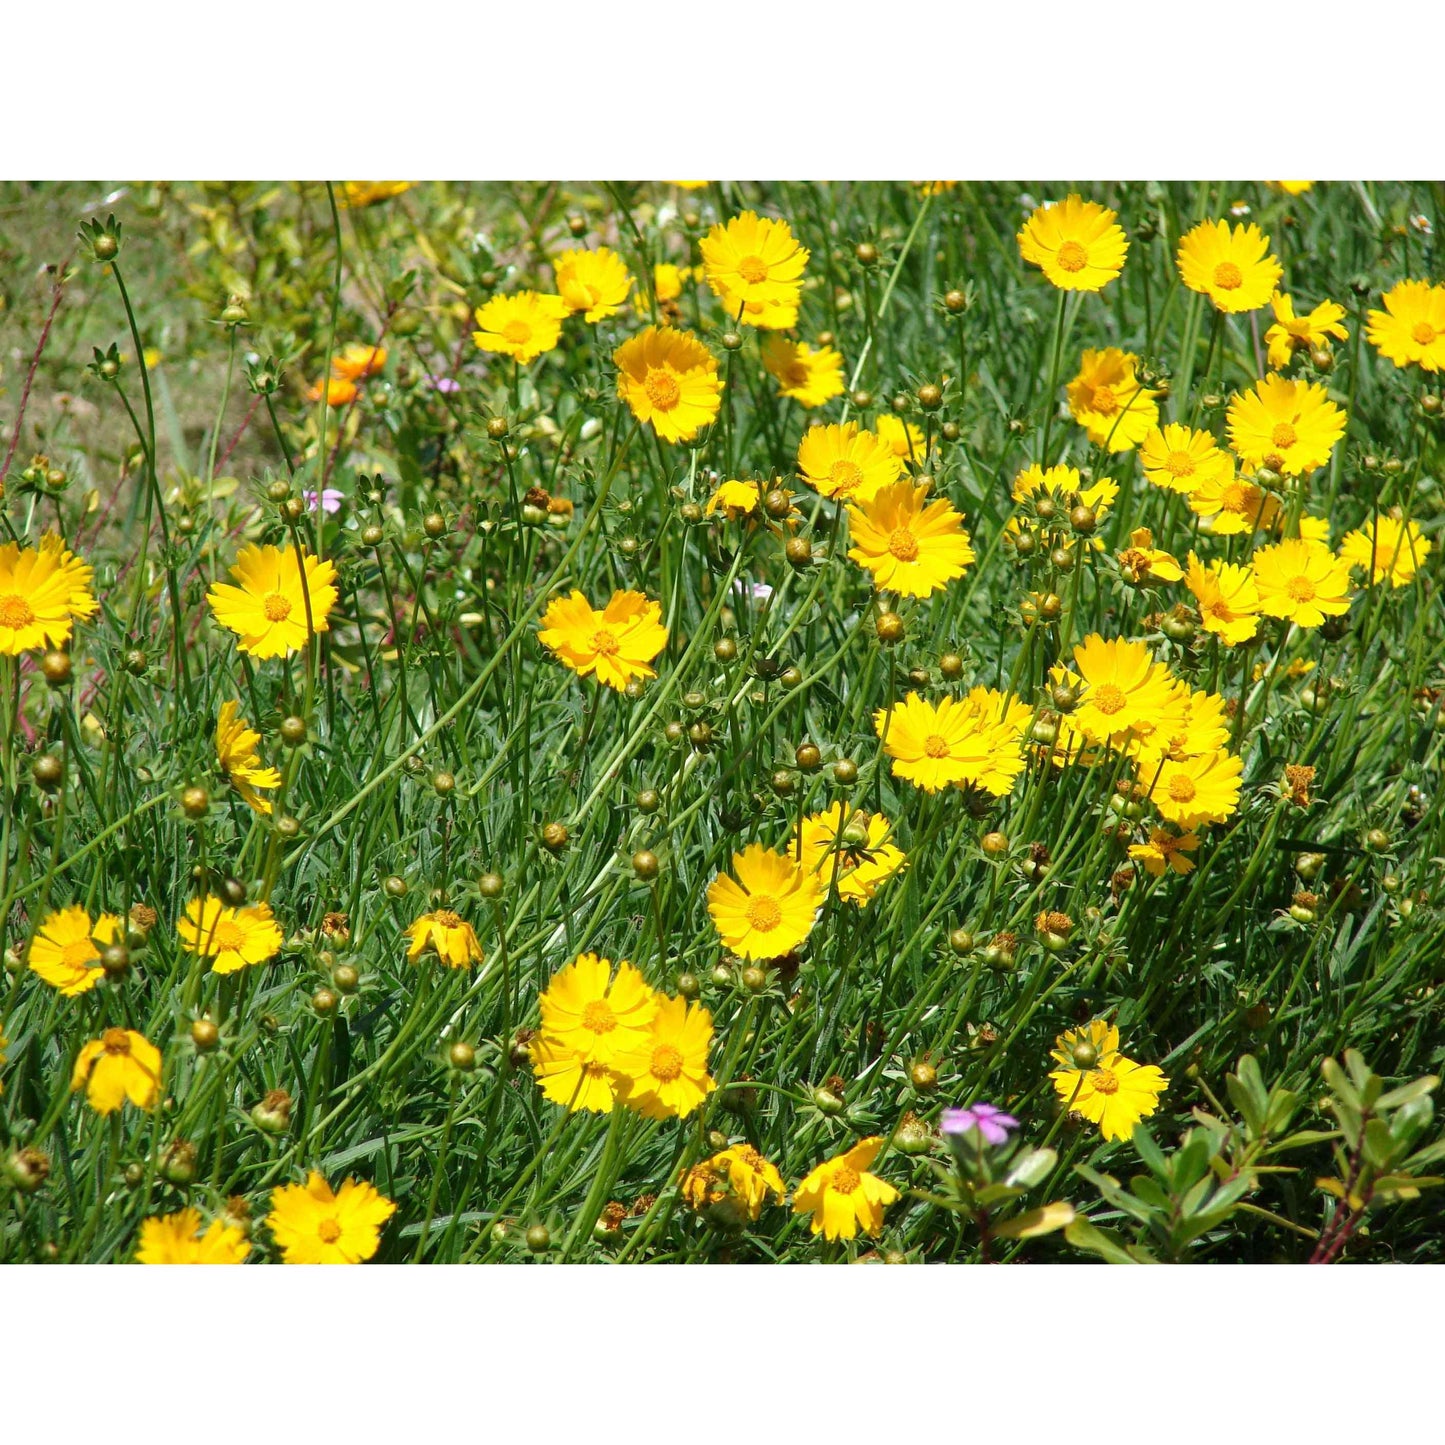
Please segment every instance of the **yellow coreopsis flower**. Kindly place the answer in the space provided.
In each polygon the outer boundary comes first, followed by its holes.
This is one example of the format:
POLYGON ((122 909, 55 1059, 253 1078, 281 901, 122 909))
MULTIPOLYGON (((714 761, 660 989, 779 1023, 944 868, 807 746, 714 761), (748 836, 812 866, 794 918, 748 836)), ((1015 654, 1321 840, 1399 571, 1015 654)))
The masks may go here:
POLYGON ((1206 566, 1191 549, 1185 580, 1197 603, 1203 628, 1219 636, 1226 645, 1233 646, 1249 641, 1255 636, 1260 608, 1259 593, 1250 567, 1216 560, 1206 566))
POLYGON ((1242 760, 1235 754, 1220 750, 1179 761, 1166 758, 1141 781, 1148 787, 1150 799, 1162 818, 1187 832, 1205 823, 1224 821, 1237 810, 1241 790, 1242 760))
POLYGON ((1282 275, 1282 267, 1270 250, 1270 239, 1253 222, 1231 227, 1223 220, 1199 223, 1180 239, 1176 262, 1185 287, 1208 296, 1217 309, 1226 313, 1244 313, 1268 304, 1282 275))
POLYGON ((996 796, 1007 796, 1024 764, 1017 728, 1006 718, 1001 720, 980 709, 974 702, 945 697, 935 705, 911 691, 904 700, 875 713, 874 726, 892 763, 893 774, 930 793, 951 785, 976 785, 996 796))
POLYGON ((1069 716, 1070 723, 1092 741, 1121 747, 1142 729, 1153 727, 1170 702, 1173 684, 1166 666, 1156 661, 1145 643, 1092 634, 1074 647, 1073 658, 1082 689, 1077 706, 1069 716))
POLYGON ((710 516, 721 510, 731 522, 758 511, 762 497, 762 486, 758 481, 733 479, 721 481, 711 495, 705 507, 705 514, 710 516))
POLYGON ((1329 352, 1331 339, 1345 341, 1349 336, 1348 328, 1341 324, 1346 314, 1345 309, 1333 301, 1324 300, 1304 316, 1296 316, 1291 296, 1277 292, 1270 301, 1276 320, 1265 332, 1264 338, 1267 348, 1267 360, 1271 370, 1280 371, 1300 352, 1320 349, 1329 352))
POLYGON ((556 294, 524 290, 513 294, 493 296, 474 312, 478 329, 472 333, 473 342, 481 351, 505 355, 524 365, 556 347, 560 339, 562 322, 570 313, 569 304, 556 294))
POLYGON ((250 545, 242 546, 229 573, 238 585, 215 582, 206 596, 217 621, 238 636, 238 649, 260 659, 285 656, 305 646, 311 634, 329 631, 328 617, 337 600, 336 567, 330 560, 321 561, 302 548, 299 559, 297 549, 250 545))
POLYGON ((1138 1064, 1119 1053, 1117 1028, 1103 1020, 1094 1020, 1083 1027, 1069 1030, 1057 1037, 1050 1056, 1062 1066, 1049 1074, 1061 1103, 1098 1126, 1105 1141, 1130 1139, 1138 1121, 1154 1113, 1169 1081, 1157 1066, 1138 1064))
POLYGON ((963 518, 944 497, 928 503, 929 481, 916 486, 906 479, 877 490, 868 500, 847 506, 853 544, 847 556, 871 572, 876 589, 913 597, 925 597, 962 575, 975 558, 968 533, 962 528, 963 518))
POLYGON ((266 1222, 286 1264, 354 1264, 371 1259, 380 1247, 380 1230, 396 1211, 396 1204, 380 1194, 371 1184, 348 1177, 335 1192, 321 1174, 312 1170, 305 1185, 293 1184, 274 1189, 266 1222))
POLYGON ((1405 522, 1387 513, 1382 513, 1365 526, 1347 533, 1341 541, 1340 556, 1353 567, 1361 567, 1367 574, 1370 582, 1377 583, 1388 577, 1393 588, 1403 587, 1413 581, 1421 564, 1432 549, 1432 542, 1424 536, 1414 521, 1405 522))
POLYGON ((259 814, 268 815, 274 810, 271 800, 262 797, 258 789, 277 789, 283 784, 281 774, 276 769, 263 766, 256 749, 261 737, 239 715, 240 701, 228 701, 222 704, 218 718, 215 740, 219 764, 244 802, 259 814))
POLYGON ((169 1215, 147 1218, 142 1224, 136 1263, 151 1265, 190 1264, 240 1264, 246 1259, 251 1247, 241 1230, 221 1219, 214 1219, 202 1233, 200 1212, 188 1207, 169 1215))
POLYGON ((1384 311, 1372 310, 1368 313, 1366 336, 1383 357, 1399 368, 1417 364, 1427 372, 1445 371, 1445 284, 1432 284, 1428 281, 1407 279, 1399 282, 1382 297, 1384 311))
POLYGON ((900 1197, 899 1191, 880 1177, 868 1172, 882 1145, 882 1138, 875 1136, 861 1141, 843 1154, 820 1164, 807 1175, 796 1191, 793 1207, 795 1213, 812 1215, 810 1229, 813 1236, 822 1233, 828 1241, 854 1238, 860 1227, 868 1234, 875 1236, 881 1231, 885 1209, 900 1197))
POLYGON ((183 916, 177 923, 177 933, 186 952, 213 959, 212 973, 226 974, 270 960, 281 948, 285 938, 267 902, 240 909, 227 906, 213 895, 189 901, 183 916))
POLYGON ((1125 578, 1135 585, 1146 585, 1153 582, 1169 582, 1181 580, 1183 573, 1179 563, 1169 552, 1154 548, 1152 531, 1147 528, 1138 528, 1131 531, 1129 545, 1117 555, 1120 569, 1125 578))
POLYGON ((1219 449, 1212 434, 1177 423, 1169 423, 1162 428, 1154 427, 1140 444, 1140 464, 1146 479, 1157 487, 1187 495, 1192 494, 1206 478, 1233 477, 1233 459, 1219 449))
POLYGON ((140 1034, 131 1030, 110 1027, 99 1039, 85 1043, 76 1059, 71 1080, 72 1093, 85 1086, 89 1104, 99 1114, 109 1114, 121 1108, 127 1098, 140 1109, 151 1109, 159 1099, 162 1063, 161 1052, 140 1034))
POLYGON ((1060 204, 1037 207, 1016 236, 1022 259, 1039 267, 1055 288, 1097 292, 1121 273, 1129 243, 1112 210, 1072 193, 1060 204))
POLYGON ((891 446, 853 422, 810 427, 800 442, 797 454, 797 467, 800 477, 823 496, 861 502, 869 500, 882 488, 899 480, 905 471, 902 462, 891 446))
POLYGON ((906 855, 892 841, 892 825, 883 814, 866 812, 840 801, 823 811, 801 819, 790 855, 798 858, 802 867, 819 875, 827 887, 836 889, 839 897, 861 908, 868 905, 880 885, 900 871, 907 862, 906 855))
POLYGON ((617 1096, 617 1081, 612 1065, 618 1052, 645 1045, 660 1002, 633 964, 619 962, 614 977, 612 961, 589 953, 580 956, 553 977, 540 999, 541 1031, 528 1047, 532 1069, 545 1097, 574 1111, 611 1112, 617 1096))
POLYGON ((770 1194, 779 1204, 785 1195, 785 1185, 779 1170, 748 1143, 730 1146, 685 1172, 680 1182, 681 1194, 691 1207, 699 1211, 732 1205, 740 1219, 757 1221, 770 1194))
POLYGON ((346 181, 342 183, 341 207, 351 209, 361 209, 394 197, 411 188, 414 183, 409 181, 346 181))
POLYGON ((801 866, 794 857, 769 850, 754 842, 732 858, 734 877, 719 873, 707 889, 708 911, 725 946, 747 959, 770 959, 781 957, 799 946, 810 934, 823 894, 823 884, 817 873, 801 866))
POLYGON ((93 569, 68 550, 58 534, 45 533, 38 549, 20 547, 17 541, 0 545, 0 655, 17 656, 23 652, 43 647, 60 648, 70 639, 75 619, 89 618, 99 605, 88 589, 93 569))
POLYGON ((661 604, 636 591, 616 591, 602 611, 595 610, 580 591, 575 590, 566 598, 553 598, 543 615, 538 639, 578 676, 596 675, 597 680, 620 692, 632 677, 651 678, 658 676, 650 664, 666 646, 669 631, 661 622, 661 604))
POLYGON ((764 367, 778 381, 781 394, 794 400, 806 408, 817 408, 845 391, 842 354, 830 347, 822 347, 815 351, 807 344, 774 334, 763 343, 761 351, 764 367))
POLYGON ((1151 877, 1162 877, 1167 870, 1184 876, 1194 869, 1194 862, 1186 855, 1197 850, 1200 842, 1198 835, 1192 832, 1181 834, 1166 828, 1155 828, 1150 830, 1147 843, 1131 845, 1128 850, 1129 858, 1142 864, 1151 877))
POLYGON ((449 968, 460 969, 484 961, 483 951, 472 925, 450 909, 441 909, 421 915, 402 934, 409 940, 408 961, 416 961, 429 947, 449 968))
POLYGON ((639 421, 651 424, 658 437, 668 441, 689 441, 714 420, 720 411, 722 383, 717 374, 717 358, 691 333, 668 327, 650 326, 618 347, 612 357, 619 370, 617 382, 619 394, 639 421))
POLYGON ((1190 509, 1205 521, 1207 530, 1214 536, 1237 535, 1272 526, 1279 511, 1278 501, 1249 478, 1236 474, 1232 458, 1224 456, 1225 467, 1204 476, 1188 497, 1190 509))
POLYGON ((1261 613, 1286 619, 1307 630, 1321 626, 1327 616, 1343 615, 1349 610, 1351 598, 1350 564, 1319 543, 1302 538, 1291 538, 1257 550, 1251 558, 1261 613))
POLYGON ((1285 475, 1298 476, 1327 464, 1334 446, 1345 432, 1346 413, 1328 399, 1324 388, 1314 383, 1290 380, 1271 372, 1247 392, 1233 396, 1228 409, 1228 428, 1231 447, 1249 467, 1268 467, 1285 475))
POLYGON ((708 1072, 708 1055, 713 1035, 711 1012, 683 998, 661 998, 644 1043, 615 1051, 611 1063, 617 1078, 618 1097, 622 1103, 651 1119, 687 1116, 700 1106, 717 1085, 708 1072))
POLYGON ((31 970, 66 997, 73 997, 92 989, 105 974, 99 962, 102 948, 124 938, 121 920, 117 915, 101 914, 93 925, 86 910, 77 904, 51 913, 45 918, 30 943, 28 963, 31 970))
POLYGON ((1229 741, 1230 732, 1224 699, 1217 694, 1191 689, 1178 682, 1170 701, 1161 711, 1154 726, 1141 725, 1134 749, 1139 774, 1149 779, 1162 760, 1181 761, 1223 750, 1229 741))
POLYGON ((877 418, 873 428, 877 437, 891 448, 901 462, 921 467, 925 459, 925 434, 918 426, 890 413, 885 413, 877 418))
POLYGON ((335 376, 354 382, 367 378, 381 371, 387 359, 388 353, 384 347, 367 345, 363 343, 349 343, 331 359, 331 369, 335 376))
POLYGON ((786 221, 759 217, 753 211, 746 211, 724 223, 714 225, 700 243, 704 274, 709 286, 727 305, 734 320, 739 304, 744 308, 743 321, 751 320, 745 307, 795 304, 809 253, 797 241, 786 221))
POLYGON ((692 267, 680 267, 671 263, 658 263, 653 269, 654 293, 659 304, 677 300, 681 295, 686 280, 694 274, 692 267))
POLYGON ((596 322, 617 313, 626 302, 633 281, 622 257, 604 245, 595 250, 571 249, 560 253, 553 262, 557 291, 570 312, 583 312, 585 321, 596 322))
POLYGON ((1158 409, 1154 392, 1141 384, 1135 372, 1138 357, 1113 347, 1100 350, 1086 349, 1082 354, 1079 372, 1066 388, 1071 415, 1086 431, 1091 441, 1113 453, 1126 451, 1138 445, 1158 424, 1158 409))

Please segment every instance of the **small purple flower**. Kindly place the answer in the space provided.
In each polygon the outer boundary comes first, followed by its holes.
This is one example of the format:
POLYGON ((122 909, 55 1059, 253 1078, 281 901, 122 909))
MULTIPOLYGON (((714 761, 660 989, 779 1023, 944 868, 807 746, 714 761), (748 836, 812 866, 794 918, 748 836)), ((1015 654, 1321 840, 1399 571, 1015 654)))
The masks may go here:
POLYGON ((1006 1143, 1011 1129, 1019 1128, 1018 1120, 989 1103, 978 1103, 969 1107, 944 1110, 940 1122, 941 1132, 946 1136, 960 1136, 975 1128, 986 1142, 993 1145, 1006 1143))
MULTIPOLYGON (((345 494, 337 489, 325 488, 320 495, 320 510, 324 510, 328 514, 333 514, 339 511, 345 494)), ((303 494, 304 504, 308 510, 317 510, 317 493, 312 490, 305 490, 303 494)))
POLYGON ((460 383, 452 377, 439 375, 432 375, 427 378, 435 390, 444 394, 452 394, 461 391, 460 383))

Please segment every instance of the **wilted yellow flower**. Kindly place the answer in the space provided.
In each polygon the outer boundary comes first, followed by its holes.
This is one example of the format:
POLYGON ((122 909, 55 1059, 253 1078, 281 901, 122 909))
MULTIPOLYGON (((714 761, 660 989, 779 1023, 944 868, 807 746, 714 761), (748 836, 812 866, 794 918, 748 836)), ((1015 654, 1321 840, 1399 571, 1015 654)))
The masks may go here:
POLYGON ((1229 314, 1253 311, 1268 303, 1282 275, 1282 267, 1269 249, 1270 239, 1253 223, 1232 227, 1223 221, 1201 222, 1183 236, 1178 246, 1177 265, 1184 284, 1190 289, 1208 296, 1218 310, 1229 314))
POLYGON ((1131 845, 1128 850, 1129 858, 1142 864, 1151 876, 1160 877, 1168 870, 1184 876, 1196 866, 1187 854, 1198 850, 1200 838, 1193 832, 1181 834, 1167 828, 1152 828, 1147 843, 1131 845))
POLYGON ((570 312, 583 312, 585 321, 596 322, 617 313, 626 302, 633 281, 622 257, 604 245, 594 250, 575 249, 563 251, 553 261, 557 290, 570 312))
POLYGON ((485 961, 481 946, 472 925, 451 909, 439 909, 419 916, 402 935, 411 942, 406 955, 413 962, 430 948, 443 963, 455 970, 485 961))
POLYGON ((62 539, 54 533, 45 533, 38 549, 21 548, 17 541, 0 545, 0 655, 14 656, 39 647, 60 648, 70 639, 75 619, 89 618, 99 605, 89 591, 92 569, 67 549, 62 539))
POLYGON ((256 749, 261 737, 239 715, 240 702, 233 700, 223 703, 219 713, 215 739, 219 764, 244 802, 258 813, 268 816, 273 810, 272 800, 262 797, 257 789, 278 789, 284 780, 276 769, 263 766, 256 749))
POLYGON ((162 1062, 160 1051, 139 1033, 128 1029, 108 1028, 99 1039, 85 1043, 76 1059, 71 1080, 71 1092, 86 1086, 88 1103, 98 1113, 109 1114, 121 1108, 127 1098, 140 1109, 151 1109, 159 1098, 162 1062))
POLYGON ((1134 585, 1144 585, 1156 581, 1169 582, 1181 580, 1183 573, 1178 562, 1169 552, 1154 548, 1152 531, 1147 528, 1138 528, 1130 533, 1129 546, 1117 555, 1121 573, 1134 585))
POLYGON ((831 347, 823 347, 815 352, 809 345, 774 334, 762 344, 762 359, 766 370, 778 380, 782 395, 797 401, 806 408, 815 408, 842 394, 845 388, 842 372, 843 356, 831 347))
POLYGON ((329 631, 328 617, 337 600, 336 567, 330 560, 321 561, 303 549, 284 548, 243 545, 229 573, 238 585, 214 582, 206 596, 217 621, 237 635, 238 649, 260 659, 285 656, 305 646, 311 634, 329 631))
POLYGON ((783 1180, 777 1168, 750 1145, 744 1143, 730 1146, 687 1171, 681 1181, 681 1191, 684 1198, 694 1209, 700 1211, 730 1202, 736 1205, 738 1213, 748 1220, 757 1221, 770 1194, 779 1203, 786 1192, 783 1180))
POLYGON ((1049 281, 1059 289, 1098 292, 1121 272, 1129 245, 1124 232, 1116 223, 1116 212, 1071 193, 1062 203, 1036 208, 1016 237, 1023 260, 1040 267, 1049 281))
POLYGON ((1295 316, 1291 296, 1276 292, 1271 303, 1276 320, 1265 332, 1268 365, 1275 371, 1282 370, 1298 352, 1318 349, 1329 350, 1331 338, 1341 341, 1348 340, 1348 329, 1341 324, 1346 313, 1343 307, 1330 300, 1323 301, 1305 316, 1295 316))

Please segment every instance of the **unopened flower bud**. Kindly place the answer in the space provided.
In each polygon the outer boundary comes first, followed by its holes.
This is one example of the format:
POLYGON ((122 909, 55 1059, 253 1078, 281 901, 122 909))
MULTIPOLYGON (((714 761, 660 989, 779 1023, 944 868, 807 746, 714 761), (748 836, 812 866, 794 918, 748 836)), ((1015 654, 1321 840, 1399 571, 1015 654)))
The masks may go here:
POLYGON ((566 826, 559 822, 550 822, 545 825, 542 831, 542 840, 545 847, 554 854, 559 854, 565 849, 569 841, 570 834, 566 826))
POLYGON ((477 1060, 475 1048, 465 1041, 457 1040, 449 1046, 447 1058, 450 1067, 460 1073, 470 1073, 475 1069, 477 1060))
POLYGON ((182 810, 189 819, 198 820, 206 817, 210 803, 209 795, 205 789, 198 786, 187 787, 182 793, 181 798, 182 810))
POLYGON ((636 851, 632 857, 632 866, 635 876, 641 881, 652 881, 658 876, 660 865, 656 854, 648 849, 636 851))
POLYGON ((250 1116, 256 1127, 266 1133, 277 1135, 284 1133, 290 1126, 291 1097, 286 1091, 277 1089, 268 1092, 260 1102, 253 1107, 250 1116))

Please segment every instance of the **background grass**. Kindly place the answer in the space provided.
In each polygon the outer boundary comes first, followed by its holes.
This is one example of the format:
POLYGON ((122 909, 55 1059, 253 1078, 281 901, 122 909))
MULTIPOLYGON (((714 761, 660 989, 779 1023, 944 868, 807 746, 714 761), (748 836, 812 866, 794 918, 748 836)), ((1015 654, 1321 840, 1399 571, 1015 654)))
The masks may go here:
MULTIPOLYGON (((3 1258, 125 1259, 145 1215, 244 1195, 260 1217, 270 1188, 310 1169, 366 1177, 398 1204, 380 1259, 526 1259, 525 1226, 548 1225, 551 1259, 837 1258, 781 1208, 730 1238, 677 1207, 670 1181, 723 1136, 753 1141, 792 1181, 857 1138, 977 1097, 1005 1105, 1060 1155, 1039 1193, 1112 1218, 1075 1163, 1130 1173, 1135 1153, 1059 1116, 1046 1075, 1054 1035, 1096 1015, 1116 1019, 1128 1054, 1171 1076, 1153 1132, 1168 1141, 1245 1053, 1313 1105, 1322 1058, 1355 1047, 1391 1082, 1437 1070, 1442 1054, 1441 806, 1440 428, 1420 404, 1432 380, 1385 364, 1364 341, 1364 313, 1397 278, 1439 275, 1440 186, 1327 184, 1295 199, 1257 183, 1083 186, 1118 211, 1133 240, 1121 279, 1068 309, 1063 378, 1084 346, 1122 345, 1173 392, 1165 414, 1222 429, 1224 399, 1263 373, 1260 312, 1213 327, 1204 301, 1179 287, 1172 254, 1180 232, 1241 202, 1271 236, 1296 304, 1340 300, 1352 331, 1326 380, 1350 427, 1306 501, 1340 536, 1387 506, 1405 506, 1437 546, 1414 586, 1362 594, 1341 637, 1293 633, 1284 651, 1170 642, 1156 621, 1183 589, 1132 591, 1100 564, 1060 578, 1044 555, 1023 563, 1001 544, 1013 475, 1040 454, 1057 294, 1019 258, 1013 232, 1054 185, 755 184, 421 185, 380 206, 334 213, 325 186, 6 186, 0 192, 4 412, 10 429, 61 280, 5 490, 9 525, 32 543, 53 524, 94 564, 102 612, 77 634, 73 686, 51 691, 27 662, 9 699, 0 924, 6 953, 3 1135, 53 1157, 41 1191, 0 1193, 3 1258), (1032 767, 1006 801, 919 794, 881 766, 871 713, 912 687, 934 697, 982 681, 1042 702, 1049 663, 1089 631, 1145 638, 1178 674, 1245 702, 1241 813, 1206 837, 1195 874, 1115 886, 1124 849, 1104 832, 1114 771, 1032 767), (814 414, 778 397, 750 335, 734 354, 705 286, 685 291, 681 316, 723 359, 726 416, 694 448, 658 444, 616 402, 610 353, 643 320, 569 321, 562 346, 522 372, 471 347, 469 310, 492 291, 551 285, 545 258, 570 244, 613 244, 631 264, 695 260, 699 234, 747 205, 785 216, 811 252, 800 335, 833 334, 855 392, 814 414), (686 519, 719 476, 788 476, 807 424, 898 409, 927 434, 933 484, 966 513, 979 561, 943 594, 903 606, 905 641, 879 644, 867 574, 846 561, 833 509, 803 492, 816 565, 793 571, 772 534, 686 519), (583 949, 633 961, 659 989, 693 973, 716 1022, 716 1096, 683 1124, 569 1115, 543 1100, 514 1041, 551 974, 583 949), (795 819, 843 796, 889 815, 911 866, 861 912, 829 902, 800 959, 754 993, 724 961, 705 907, 705 885, 751 839, 780 847, 795 819), (317 660, 252 665, 211 622, 202 596, 245 540, 288 536, 266 489, 280 479, 297 494, 323 480, 346 495, 341 514, 301 533, 341 567, 341 600, 317 660), (596 601, 622 586, 662 599, 671 640, 642 696, 603 695, 544 656, 534 622, 552 592, 575 585, 596 601), (25 941, 46 909, 72 902, 118 911, 144 901, 161 919, 124 983, 65 1001, 22 967, 25 941), (270 899, 289 937, 277 962, 225 979, 194 973, 173 932, 201 869, 270 899), (139 1029, 166 1052, 165 1106, 107 1123, 67 1091, 77 1049, 114 1023, 139 1029), (234 695, 284 772, 293 836, 250 814, 215 778, 213 718, 234 695), (442 895, 478 927, 488 963, 468 975, 406 963, 402 929, 442 895), (117 277, 79 254, 75 223, 113 211, 125 226, 119 268, 150 363, 155 450, 117 277), (347 341, 382 342, 390 359, 354 405, 325 414, 304 392, 347 341), (520 500, 538 485, 576 504, 568 526, 524 524, 520 500), (1301 854, 1323 854, 1315 922, 1289 919, 1301 854), (1305 813, 1277 797, 1285 762, 1313 764, 1318 802, 1305 813), (264 1134, 248 1111, 273 1088, 295 1099, 289 1132, 264 1134), (338 961, 360 970, 360 989, 323 1017, 313 1002, 338 961), (1045 953, 1031 923, 1047 907, 1077 922, 1068 951, 1045 953), (181 1188, 162 1177, 163 1152, 181 1138, 197 1147, 196 1180, 181 1188), (32 753, 64 756, 68 780, 52 799, 30 782, 32 753), (1051 589, 1068 601, 1057 625, 1025 626, 1020 601, 1051 589), (16 486, 34 452, 68 474, 57 494, 16 486), (116 389, 84 368, 112 343, 131 356, 116 389), (1014 968, 989 968, 981 946, 1002 929, 1021 938, 1014 968), (222 1049, 201 1058, 188 1031, 200 1012, 222 1025, 222 1049), (207 818, 187 820, 176 800, 191 783, 211 788, 207 818), (631 1211, 618 1232, 593 1234, 596 1211, 613 1198, 631 1211), (268 399, 245 382, 270 357, 284 384, 268 399), (278 723, 305 714, 310 740, 288 752, 278 723), (455 1039, 478 1047, 472 1074, 445 1065, 455 1039), (629 865, 640 847, 663 861, 650 886, 629 865), (803 740, 822 748, 819 772, 793 766, 803 740), (245 326, 219 320, 230 293, 245 298, 245 326), (319 931, 333 910, 350 921, 344 944, 319 931), (916 404, 923 382, 945 386, 936 414, 916 404), (548 821, 570 831, 558 855, 540 842, 548 821), (494 903, 475 884, 489 869, 506 881, 494 903), (1259 659, 1281 664, 1267 690, 1252 677, 1259 659), (978 847, 990 829, 1011 840, 1001 857, 978 847), (965 660, 956 684, 937 667, 946 651, 965 660), (947 940, 960 927, 980 945, 960 956, 947 940), (769 583, 766 606, 736 583, 769 583)), ((1324 1141, 1257 1196, 1282 1221, 1238 1213, 1184 1251, 1208 1259, 1305 1258, 1333 1203, 1312 1185, 1330 1157, 1324 1141)), ((1194 536, 1188 508, 1143 482, 1133 452, 1107 458, 1056 416, 1054 444, 1122 487, 1102 534, 1110 553, 1140 524, 1181 557, 1194 536)), ((911 1196, 891 1209, 881 1248, 911 1259, 976 1259, 978 1235, 947 1207, 911 1196)), ((1351 1246, 1369 1257, 1438 1258, 1440 1227, 1426 1197, 1370 1222, 1351 1246)), ((892 1150, 878 1168, 901 1188, 932 1189, 929 1163, 892 1150)), ((1037 1258, 1084 1258, 1058 1236, 1008 1249, 1037 1258)))

